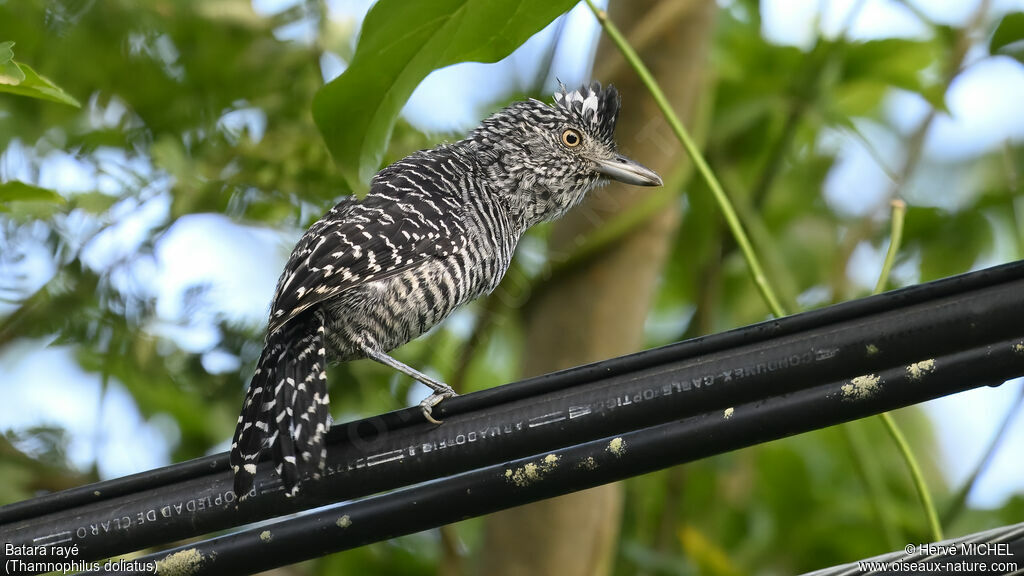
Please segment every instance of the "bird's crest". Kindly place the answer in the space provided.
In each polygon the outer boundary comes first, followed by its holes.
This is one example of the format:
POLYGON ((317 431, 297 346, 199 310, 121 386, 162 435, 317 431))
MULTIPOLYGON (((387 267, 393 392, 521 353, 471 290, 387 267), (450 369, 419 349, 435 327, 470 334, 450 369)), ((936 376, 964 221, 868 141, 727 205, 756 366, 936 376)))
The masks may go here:
POLYGON ((620 107, 620 96, 612 84, 603 89, 601 84, 595 81, 588 86, 584 86, 577 90, 569 90, 559 81, 559 90, 555 92, 554 96, 556 104, 565 111, 574 116, 593 133, 602 138, 611 141, 620 107))

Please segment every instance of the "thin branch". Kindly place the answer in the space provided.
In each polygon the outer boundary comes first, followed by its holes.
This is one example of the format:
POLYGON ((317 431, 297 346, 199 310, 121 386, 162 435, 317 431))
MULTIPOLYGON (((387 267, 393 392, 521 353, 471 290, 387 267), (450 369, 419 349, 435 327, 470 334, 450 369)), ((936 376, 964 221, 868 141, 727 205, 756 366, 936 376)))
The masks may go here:
POLYGON ((893 169, 888 166, 886 160, 881 153, 859 127, 855 124, 851 122, 846 129, 855 139, 859 141, 865 150, 891 182, 896 182, 900 177, 893 169))
POLYGON ((889 276, 895 260, 896 255, 901 245, 904 225, 904 219, 906 211, 906 203, 902 200, 896 199, 891 202, 892 211, 890 244, 874 292, 875 294, 883 292, 888 282, 889 276))
MULTIPOLYGON (((942 530, 930 492, 917 460, 904 435, 890 414, 886 412, 879 415, 886 429, 896 444, 905 462, 910 473, 920 502, 926 516, 933 542, 943 540, 942 530)), ((890 245, 874 293, 881 293, 886 286, 895 256, 898 252, 901 244, 904 218, 906 204, 900 200, 893 200, 892 205, 891 234, 890 245)))
POLYGON ((639 77, 654 99, 668 123, 712 192, 735 239, 745 258, 754 281, 768 307, 776 317, 784 316, 785 312, 779 302, 768 280, 738 217, 729 199, 718 180, 711 170, 691 137, 675 113, 660 87, 638 55, 628 43, 616 26, 611 22, 606 13, 595 6, 592 0, 586 0, 588 6, 604 30, 639 77))
MULTIPOLYGON (((891 181, 886 197, 891 201, 898 196, 912 176, 918 165, 922 156, 924 143, 929 130, 937 115, 937 110, 932 107, 906 140, 906 154, 898 172, 893 173, 879 158, 870 145, 866 148, 891 181)), ((964 61, 969 48, 971 36, 983 25, 991 0, 981 0, 980 4, 969 22, 957 35, 955 47, 946 71, 944 88, 947 92, 952 83, 964 69, 964 61)), ((868 219, 860 225, 852 228, 844 241, 843 253, 847 256, 836 261, 847 261, 849 255, 859 242, 874 230, 868 219)), ((898 0, 925 23, 934 28, 934 24, 912 4, 905 0, 898 0)), ((845 280, 845 267, 834 275, 833 294, 841 294, 841 282, 845 280)), ((866 144, 862 134, 858 134, 866 144)))
MULTIPOLYGON (((932 536, 935 541, 943 540, 942 530, 936 510, 923 475, 910 447, 896 423, 888 413, 880 415, 885 426, 896 443, 910 471, 921 505, 925 512, 932 536)), ((922 156, 924 140, 938 111, 933 107, 908 139, 907 154, 898 178, 892 182, 889 196, 894 199, 915 170, 922 156)), ((956 47, 946 78, 947 89, 962 70, 965 57, 970 45, 971 34, 983 24, 990 4, 990 0, 982 0, 971 20, 958 36, 956 47)), ((892 239, 875 292, 879 293, 886 284, 895 254, 898 250, 902 232, 903 214, 905 207, 902 201, 893 200, 892 239)))
POLYGON ((909 469, 922 507, 926 514, 932 540, 937 542, 944 539, 936 510, 923 475, 910 447, 900 429, 889 413, 885 412, 879 415, 888 432, 898 447, 909 469))
MULTIPOLYGON (((640 20, 631 28, 630 35, 628 42, 637 52, 641 52, 662 36, 695 7, 696 2, 675 0, 667 2, 659 2, 649 11, 642 15, 640 20)), ((598 78, 609 78, 618 76, 621 68, 627 62, 620 58, 605 58, 599 63, 592 77, 598 78)))

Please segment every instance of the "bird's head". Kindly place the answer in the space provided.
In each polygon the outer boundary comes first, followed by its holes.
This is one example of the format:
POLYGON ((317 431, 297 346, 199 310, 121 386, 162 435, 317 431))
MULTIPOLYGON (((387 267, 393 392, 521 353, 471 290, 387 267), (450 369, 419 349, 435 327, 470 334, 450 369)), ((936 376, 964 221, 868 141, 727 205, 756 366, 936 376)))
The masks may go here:
POLYGON ((582 200, 586 193, 596 185, 610 179, 641 186, 661 186, 662 180, 655 172, 618 153, 613 136, 620 106, 620 96, 612 85, 605 88, 596 82, 571 92, 563 86, 555 94, 555 105, 550 105, 533 99, 514 103, 489 117, 467 138, 476 144, 490 181, 522 215, 525 225, 558 218, 582 200))

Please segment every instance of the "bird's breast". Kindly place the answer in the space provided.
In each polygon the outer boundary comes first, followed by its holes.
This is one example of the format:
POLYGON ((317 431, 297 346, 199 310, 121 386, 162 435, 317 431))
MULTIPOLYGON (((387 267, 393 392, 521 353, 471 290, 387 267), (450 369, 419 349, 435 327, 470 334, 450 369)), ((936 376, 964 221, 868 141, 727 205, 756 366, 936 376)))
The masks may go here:
POLYGON ((351 289, 328 306, 328 341, 332 361, 345 361, 361 357, 359 339, 369 339, 382 350, 390 350, 401 346, 431 329, 464 304, 494 289, 507 269, 510 258, 509 250, 495 251, 469 247, 442 258, 433 258, 389 278, 369 282, 351 289))

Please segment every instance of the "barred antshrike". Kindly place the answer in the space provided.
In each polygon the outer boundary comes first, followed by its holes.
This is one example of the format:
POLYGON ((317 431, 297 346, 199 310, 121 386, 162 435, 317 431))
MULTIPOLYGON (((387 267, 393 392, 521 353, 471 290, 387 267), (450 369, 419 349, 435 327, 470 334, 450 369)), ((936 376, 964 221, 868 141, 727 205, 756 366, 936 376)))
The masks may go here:
POLYGON ((372 180, 370 191, 361 202, 347 197, 308 229, 292 252, 276 288, 265 345, 248 390, 231 446, 230 461, 235 475, 234 492, 243 498, 252 488, 259 453, 267 442, 288 495, 295 495, 302 475, 320 476, 325 460, 324 437, 330 425, 326 372, 327 363, 368 357, 391 367, 430 387, 434 392, 420 403, 425 417, 434 423, 430 408, 455 393, 451 388, 390 357, 387 352, 418 337, 463 304, 495 289, 504 275, 521 235, 536 223, 556 219, 578 204, 588 191, 607 178, 637 185, 661 186, 658 174, 617 153, 613 135, 621 101, 615 87, 595 84, 570 92, 562 85, 553 106, 534 100, 516 102, 489 117, 462 141, 415 153, 383 169, 372 180))

